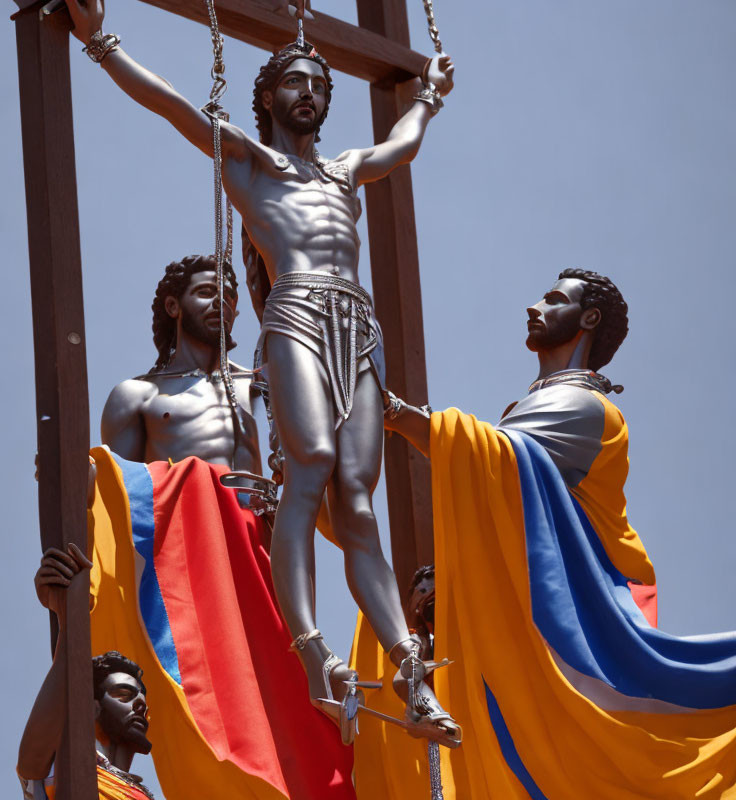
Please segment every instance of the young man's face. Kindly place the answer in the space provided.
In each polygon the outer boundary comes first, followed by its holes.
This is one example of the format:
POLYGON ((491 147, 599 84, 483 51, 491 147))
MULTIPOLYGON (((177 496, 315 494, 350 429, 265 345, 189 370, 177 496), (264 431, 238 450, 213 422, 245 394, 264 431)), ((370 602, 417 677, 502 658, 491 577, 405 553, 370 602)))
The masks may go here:
POLYGON ((534 352, 553 349, 572 340, 581 329, 581 318, 584 313, 580 303, 583 294, 584 282, 578 279, 566 278, 557 281, 538 303, 527 309, 529 318, 527 323, 528 331, 526 342, 527 347, 534 352))
POLYGON ((311 59, 299 58, 291 62, 281 76, 273 92, 265 92, 263 100, 275 120, 283 127, 295 133, 307 135, 316 131, 327 105, 327 83, 322 67, 311 59))
POLYGON ((103 696, 97 703, 97 722, 102 730, 112 742, 130 744, 136 752, 145 754, 151 751, 151 744, 146 735, 148 728, 148 707, 142 685, 136 678, 126 672, 116 672, 108 675, 102 683, 103 696))
MULTIPOLYGON (((219 345, 220 315, 217 288, 216 272, 212 270, 193 273, 188 286, 183 295, 173 304, 168 303, 172 298, 167 299, 167 309, 172 316, 176 316, 180 309, 182 316, 182 329, 195 339, 213 346, 219 345)), ((224 317, 226 333, 230 334, 237 311, 238 295, 226 275, 224 289, 225 302, 224 317)))

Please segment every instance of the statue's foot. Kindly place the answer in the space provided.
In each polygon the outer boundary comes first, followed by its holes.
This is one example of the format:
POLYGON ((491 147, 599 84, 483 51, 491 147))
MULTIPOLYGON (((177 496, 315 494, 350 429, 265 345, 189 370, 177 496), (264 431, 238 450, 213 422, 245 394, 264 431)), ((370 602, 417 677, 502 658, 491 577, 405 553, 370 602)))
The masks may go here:
POLYGON ((451 663, 446 659, 440 662, 432 661, 422 661, 418 655, 421 643, 415 636, 398 643, 390 651, 391 660, 398 663, 399 668, 393 680, 394 690, 406 704, 405 719, 405 726, 409 734, 417 738, 425 738, 451 748, 459 747, 462 741, 462 728, 449 713, 444 710, 425 679, 434 671, 451 663))
MULTIPOLYGON (((305 664, 309 680, 311 703, 334 721, 340 730, 343 743, 348 745, 353 743, 357 730, 357 717, 359 708, 364 706, 364 695, 360 688, 361 684, 355 671, 349 668, 343 661, 328 650, 324 644, 320 649, 321 667, 318 675, 314 675, 302 653, 310 642, 316 643, 323 639, 321 634, 317 629, 297 637, 292 643, 291 649, 297 651, 305 664)), ((369 687, 374 684, 364 684, 369 687)))

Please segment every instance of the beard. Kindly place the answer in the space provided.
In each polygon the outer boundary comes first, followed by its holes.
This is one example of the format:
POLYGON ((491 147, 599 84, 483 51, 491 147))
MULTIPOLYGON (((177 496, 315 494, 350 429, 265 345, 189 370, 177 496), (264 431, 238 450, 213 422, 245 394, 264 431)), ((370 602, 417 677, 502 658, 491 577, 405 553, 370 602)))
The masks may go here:
POLYGON ((564 322, 560 322, 550 329, 545 325, 542 327, 536 327, 529 331, 526 341, 527 348, 532 352, 536 352, 553 349, 570 341, 575 337, 580 329, 579 318, 572 318, 564 322))
POLYGON ((131 745, 134 751, 140 754, 148 754, 152 748, 152 743, 147 739, 146 730, 137 725, 131 725, 128 716, 123 720, 108 712, 103 703, 98 720, 100 726, 112 742, 131 745))
POLYGON ((314 118, 310 119, 292 115, 292 108, 286 109, 279 106, 274 106, 272 110, 273 116, 280 125, 291 132, 301 135, 307 135, 316 133, 320 125, 321 120, 316 115, 316 108, 314 118))
MULTIPOLYGON (((201 320, 191 315, 184 312, 182 316, 182 328, 188 335, 197 340, 214 348, 219 348, 220 338, 220 333, 219 326, 216 328, 210 328, 201 320)), ((228 351, 235 345, 226 326, 226 347, 228 351)))

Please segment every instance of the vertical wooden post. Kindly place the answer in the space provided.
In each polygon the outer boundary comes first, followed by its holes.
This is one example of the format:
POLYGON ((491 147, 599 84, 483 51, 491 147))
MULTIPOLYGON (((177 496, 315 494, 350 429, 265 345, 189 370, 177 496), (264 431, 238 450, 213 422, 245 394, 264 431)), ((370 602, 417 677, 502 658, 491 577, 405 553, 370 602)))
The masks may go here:
MULTIPOLYGON (((420 279, 411 175, 409 166, 402 166, 379 182, 367 185, 366 194, 372 275, 376 311, 386 340, 387 385, 391 390, 413 404, 420 405, 428 401, 420 279)), ((398 436, 387 436, 385 450, 385 462, 394 569, 403 595, 417 566, 433 562, 433 531, 430 469, 428 461, 398 436)), ((405 0, 356 0, 360 26, 409 47, 410 41, 405 0)), ((370 88, 375 142, 384 141, 398 117, 395 85, 372 84, 370 88)))
MULTIPOLYGON (((40 20, 37 5, 21 11, 15 16, 17 40, 33 316, 39 468, 39 511, 42 546, 63 548, 73 541, 85 552, 87 536, 86 506, 89 438, 89 418, 85 340, 68 43, 69 17, 63 12, 40 20)), ((55 763, 57 800, 98 800, 91 667, 88 580, 78 578, 67 594, 67 715, 64 735, 55 763)))

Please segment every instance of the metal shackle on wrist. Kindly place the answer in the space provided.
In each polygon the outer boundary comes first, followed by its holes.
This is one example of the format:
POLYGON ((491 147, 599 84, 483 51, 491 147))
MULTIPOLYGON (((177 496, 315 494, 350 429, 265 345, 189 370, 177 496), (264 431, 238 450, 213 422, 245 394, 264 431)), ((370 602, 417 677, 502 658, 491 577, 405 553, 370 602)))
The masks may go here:
POLYGON ((391 421, 396 419, 403 412, 407 405, 404 400, 398 397, 392 392, 389 390, 384 391, 384 414, 385 418, 391 421))
POLYGON ((93 33, 87 46, 83 48, 83 52, 85 52, 94 63, 101 63, 106 56, 120 45, 120 37, 115 34, 103 34, 100 30, 93 33))
POLYGON ((429 81, 413 98, 414 100, 423 102, 429 105, 431 109, 432 116, 436 115, 438 112, 444 105, 443 101, 439 92, 435 85, 429 81))

